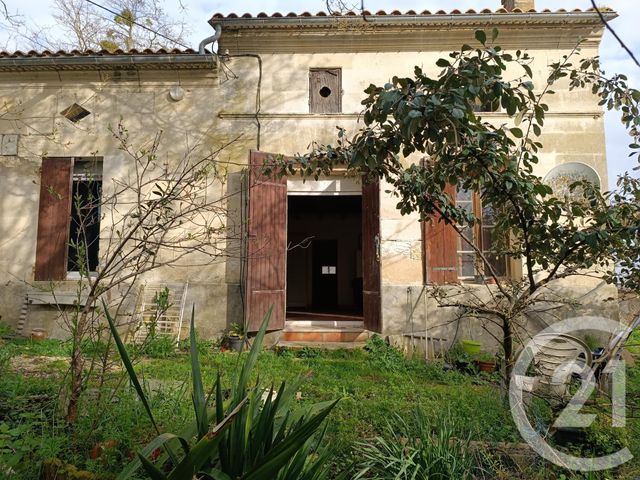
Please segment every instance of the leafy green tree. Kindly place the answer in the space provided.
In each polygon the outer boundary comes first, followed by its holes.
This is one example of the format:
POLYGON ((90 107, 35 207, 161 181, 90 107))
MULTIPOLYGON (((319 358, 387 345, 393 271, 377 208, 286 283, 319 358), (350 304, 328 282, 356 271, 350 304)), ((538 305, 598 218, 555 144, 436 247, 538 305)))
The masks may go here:
POLYGON ((485 294, 479 294, 477 286, 434 287, 431 292, 441 306, 458 307, 459 314, 496 324, 505 359, 505 380, 510 379, 517 341, 524 336, 527 318, 539 305, 560 307, 578 300, 560 297, 549 287, 558 280, 577 275, 597 275, 607 282, 638 287, 638 232, 640 213, 638 180, 629 175, 621 178, 618 191, 604 192, 585 181, 573 184, 568 198, 559 198, 534 171, 543 145, 540 140, 549 106, 543 102, 557 80, 569 81, 571 89, 590 88, 607 109, 618 109, 633 141, 631 146, 637 156, 640 119, 638 107, 640 92, 629 88, 623 75, 606 78, 596 59, 581 57, 579 46, 551 67, 550 75, 542 85, 534 87, 530 56, 525 51, 505 52, 495 44, 499 31, 494 30, 489 40, 485 31, 476 31, 477 48, 467 45, 436 62, 442 71, 434 78, 416 66, 413 77, 395 77, 384 86, 369 85, 364 100, 364 126, 352 136, 339 127, 335 145, 314 144, 311 152, 288 161, 276 161, 275 171, 282 175, 316 176, 329 173, 338 165, 345 165, 349 171, 363 174, 366 180, 385 179, 398 202, 397 207, 404 214, 418 211, 422 220, 449 224, 476 255, 481 270, 496 285, 485 285, 485 294), (506 279, 496 271, 487 252, 478 248, 465 232, 482 220, 456 203, 449 194, 452 185, 480 195, 483 208, 492 210, 496 225, 490 252, 523 262, 523 278, 506 279), (510 120, 496 125, 483 119, 476 105, 500 105, 510 120), (505 73, 518 67, 522 75, 515 79, 505 80, 505 73), (622 268, 615 268, 611 259, 616 259, 622 268))

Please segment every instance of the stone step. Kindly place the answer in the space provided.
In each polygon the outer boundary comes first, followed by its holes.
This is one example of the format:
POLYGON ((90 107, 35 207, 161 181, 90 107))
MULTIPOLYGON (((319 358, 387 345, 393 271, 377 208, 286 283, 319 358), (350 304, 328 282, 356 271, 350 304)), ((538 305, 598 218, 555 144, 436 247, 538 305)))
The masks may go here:
POLYGON ((362 341, 354 342, 323 342, 301 341, 279 341, 275 348, 285 348, 295 350, 300 350, 306 348, 324 349, 328 350, 349 349, 362 349, 366 347, 366 342, 362 341))
POLYGON ((327 328, 321 329, 309 328, 307 329, 301 329, 291 330, 287 329, 282 332, 281 340, 287 342, 309 342, 326 343, 339 342, 343 343, 354 342, 364 342, 369 336, 368 332, 362 329, 343 330, 339 329, 331 329, 327 328))
POLYGON ((343 321, 315 319, 310 319, 306 320, 287 320, 285 323, 285 330, 290 330, 292 331, 302 329, 308 329, 312 328, 316 329, 345 330, 363 330, 364 325, 362 321, 343 321))

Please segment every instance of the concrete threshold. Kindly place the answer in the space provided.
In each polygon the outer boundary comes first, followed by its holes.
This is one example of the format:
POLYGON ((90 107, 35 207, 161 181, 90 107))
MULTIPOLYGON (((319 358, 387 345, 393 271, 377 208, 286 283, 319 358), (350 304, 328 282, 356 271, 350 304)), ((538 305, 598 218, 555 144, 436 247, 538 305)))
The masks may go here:
POLYGON ((362 321, 322 320, 309 319, 307 320, 287 320, 285 323, 285 331, 302 330, 318 330, 339 331, 360 330, 364 330, 364 322, 362 321))
POLYGON ((366 346, 366 342, 361 341, 353 342, 324 342, 302 341, 279 341, 275 348, 281 347, 279 348, 285 347, 294 350, 300 350, 304 348, 311 348, 331 350, 346 349, 350 350, 355 349, 362 349, 366 346))

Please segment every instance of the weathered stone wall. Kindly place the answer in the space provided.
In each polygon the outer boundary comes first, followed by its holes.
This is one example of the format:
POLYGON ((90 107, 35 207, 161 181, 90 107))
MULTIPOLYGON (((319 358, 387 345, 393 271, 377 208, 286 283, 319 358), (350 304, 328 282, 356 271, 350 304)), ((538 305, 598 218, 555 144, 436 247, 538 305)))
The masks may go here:
MULTIPOLYGON (((159 129, 164 132, 160 152, 169 162, 197 144, 197 151, 205 152, 230 142, 219 157, 230 175, 212 194, 226 197, 231 221, 241 228, 240 173, 251 149, 291 155, 306 151, 311 142, 332 142, 338 125, 352 132, 358 128, 363 90, 371 83, 382 85, 395 75, 411 75, 416 64, 430 74, 437 75, 436 59, 446 55, 451 47, 474 42, 472 28, 415 33, 422 43, 409 52, 402 42, 372 36, 366 50, 349 51, 350 43, 332 43, 328 37, 316 40, 315 47, 283 49, 266 31, 260 39, 261 72, 256 58, 232 56, 243 50, 223 34, 220 51, 230 50, 231 55, 217 71, 134 71, 116 80, 110 72, 70 72, 0 73, 0 104, 7 105, 0 115, 0 134, 19 134, 17 155, 0 155, 0 313, 2 320, 16 325, 27 293, 33 287, 40 166, 42 156, 102 156, 105 182, 125 174, 132 163, 122 154, 108 128, 123 120, 135 144, 151 138, 159 129), (342 70, 342 114, 309 114, 309 68, 339 66, 342 70), (75 126, 59 114, 73 101, 83 105, 92 114, 75 126), (186 93, 183 100, 176 102, 168 98, 170 88, 180 84, 186 93), (256 105, 256 93, 259 88, 260 104, 256 105)), ((416 215, 401 216, 395 207, 396 199, 381 188, 382 281, 383 331, 390 334, 402 333, 413 326, 447 324, 452 314, 436 307, 432 300, 425 300, 422 273, 420 226, 416 215)), ((543 175, 557 164, 569 161, 583 162, 595 169, 605 186, 607 179, 602 112, 593 96, 586 90, 569 92, 565 82, 555 86, 556 95, 548 98, 550 108, 542 140, 545 145, 537 173, 543 175)), ((204 335, 214 335, 230 323, 242 319, 239 258, 231 256, 202 266, 158 270, 144 277, 145 281, 189 282, 188 306, 195 303, 200 327, 204 335)), ((536 31, 534 27, 502 29, 499 41, 511 49, 534 45, 532 67, 539 86, 543 84, 550 63, 561 58, 581 36, 589 39, 583 48, 583 56, 596 55, 601 29, 587 25, 536 31)), ((54 308, 31 305, 26 329, 42 326, 57 336, 65 333, 55 325, 54 308)), ((490 113, 485 118, 499 122, 507 121, 503 114, 490 113)), ((445 331, 447 338, 454 338, 451 329, 445 331)), ((73 282, 64 282, 63 288, 73 287, 73 282)), ((507 72, 515 78, 522 72, 507 72)))
MULTIPOLYGON (((384 298, 383 309, 385 321, 385 331, 390 340, 399 345, 407 346, 423 344, 425 330, 430 338, 437 339, 435 346, 444 350, 463 340, 472 340, 480 342, 483 350, 495 352, 500 348, 499 339, 503 336, 498 324, 484 318, 479 318, 463 315, 455 307, 440 307, 432 295, 432 286, 384 286, 383 291, 384 298)), ((584 316, 597 316, 617 321, 625 305, 619 301, 617 288, 591 277, 576 276, 554 282, 550 288, 551 294, 542 294, 546 300, 535 304, 523 320, 517 323, 516 343, 526 342, 531 336, 557 321, 584 316), (575 301, 580 306, 572 305, 575 301)), ((495 285, 478 285, 467 285, 471 292, 466 297, 472 296, 489 300, 491 296, 490 289, 495 294, 497 290, 495 285)), ((448 286, 443 288, 451 300, 460 300, 465 297, 458 286, 448 286)), ((607 336, 601 332, 591 331, 576 332, 576 336, 583 338, 589 335, 599 340, 601 345, 606 344, 607 336)))
MULTIPOLYGON (((2 280, 0 291, 0 313, 3 321, 17 325, 26 293, 31 292, 36 296, 52 287, 46 282, 33 282, 40 182, 40 164, 42 156, 97 156, 103 159, 104 196, 113 190, 112 180, 131 178, 133 160, 118 149, 118 144, 109 130, 121 121, 129 131, 130 143, 137 149, 148 143, 162 130, 159 159, 169 165, 189 154, 195 159, 217 149, 229 141, 229 136, 218 128, 213 100, 221 87, 216 72, 206 71, 132 72, 132 78, 117 81, 104 72, 77 72, 0 74, 0 101, 6 105, 6 114, 0 116, 0 132, 19 134, 18 155, 0 157, 0 231, 4 233, 0 246, 0 273, 2 280), (92 113, 75 125, 58 113, 75 101, 92 113), (169 89, 179 84, 184 88, 185 98, 177 103, 169 98, 169 89)), ((155 270, 144 276, 142 282, 189 282, 187 305, 196 304, 202 332, 206 335, 216 334, 230 322, 241 318, 239 290, 239 257, 210 259, 196 255, 184 261, 185 266, 155 270)), ((239 165, 223 163, 231 158, 222 153, 222 166, 231 172, 222 182, 215 182, 206 193, 211 198, 221 198, 221 205, 231 211, 229 222, 239 223, 239 196, 226 197, 228 193, 239 190, 239 165)), ((53 307, 37 302, 27 308, 25 331, 42 326, 53 336, 65 336, 62 318, 53 307)), ((69 280, 55 284, 55 292, 75 292, 78 287, 77 281, 69 280)), ((110 241, 109 214, 101 223, 101 246, 110 241)))

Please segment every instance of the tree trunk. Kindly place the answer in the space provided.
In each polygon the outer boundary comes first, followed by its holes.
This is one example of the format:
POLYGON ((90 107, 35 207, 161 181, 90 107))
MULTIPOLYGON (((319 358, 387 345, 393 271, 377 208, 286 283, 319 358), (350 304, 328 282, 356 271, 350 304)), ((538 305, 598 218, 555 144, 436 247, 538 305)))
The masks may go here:
POLYGON ((502 339, 505 362, 505 377, 504 379, 507 390, 509 387, 514 365, 513 338, 513 334, 511 322, 507 319, 503 319, 503 341, 502 339))
POLYGON ((72 346, 70 370, 71 383, 66 416, 66 421, 71 424, 75 423, 77 418, 79 401, 84 386, 82 377, 83 373, 84 360, 82 356, 81 346, 84 338, 84 332, 89 312, 94 300, 93 296, 89 295, 83 308, 79 313, 72 336, 72 346))

